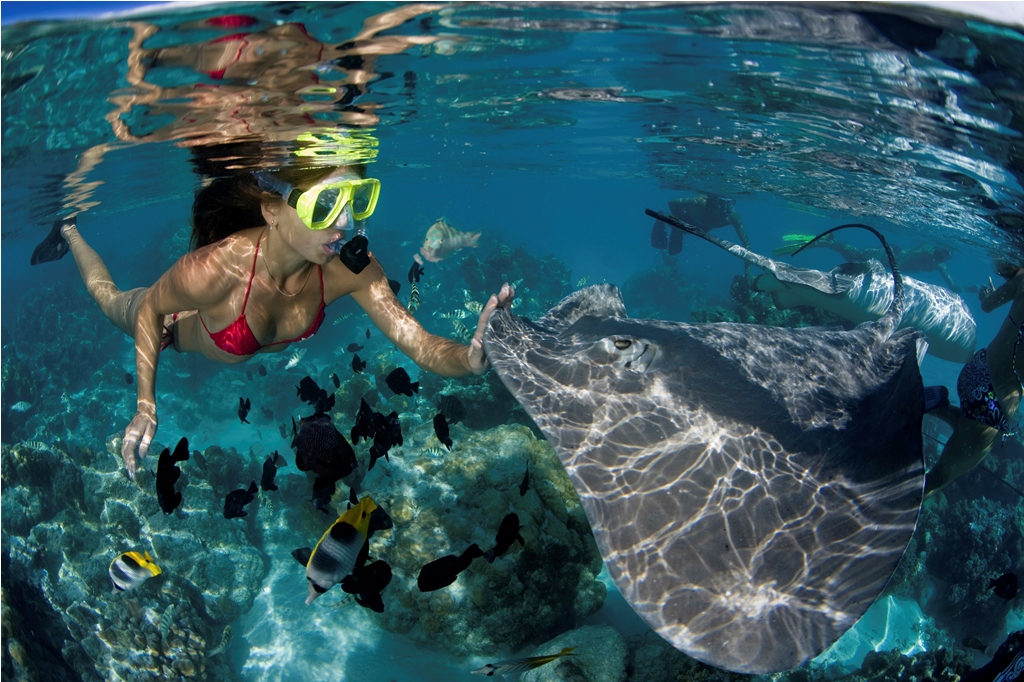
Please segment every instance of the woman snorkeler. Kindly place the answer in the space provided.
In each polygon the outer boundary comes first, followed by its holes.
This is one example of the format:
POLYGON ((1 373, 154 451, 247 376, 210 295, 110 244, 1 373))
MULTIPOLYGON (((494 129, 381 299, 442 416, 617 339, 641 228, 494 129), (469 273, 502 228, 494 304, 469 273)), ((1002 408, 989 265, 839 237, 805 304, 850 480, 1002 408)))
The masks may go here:
POLYGON ((196 352, 221 363, 240 363, 261 352, 275 352, 315 334, 324 320, 326 305, 350 294, 380 330, 422 369, 449 377, 484 373, 488 367, 481 341, 489 317, 497 307, 510 305, 515 291, 507 284, 485 304, 469 347, 428 333, 396 298, 378 261, 366 249, 366 237, 352 233, 374 211, 381 184, 375 179, 362 177, 361 165, 314 169, 286 168, 216 179, 197 193, 192 212, 192 251, 181 258, 150 287, 122 291, 116 287, 104 262, 79 234, 74 219, 59 222, 33 255, 33 263, 55 260, 71 250, 85 285, 108 319, 135 340, 138 396, 137 412, 125 430, 121 451, 129 476, 134 479, 137 455, 144 458, 158 428, 155 385, 158 354, 169 346, 180 352, 196 352))
POLYGON ((997 261, 995 270, 1007 281, 999 287, 984 287, 979 293, 982 309, 987 313, 1009 302, 1011 306, 1006 318, 988 347, 977 352, 961 371, 957 383, 960 408, 947 404, 930 411, 953 427, 953 432, 945 444, 939 460, 926 477, 925 495, 929 496, 979 464, 992 450, 996 443, 1012 435, 1016 415, 1024 389, 1020 380, 1024 372, 1024 352, 1021 348, 1024 337, 1024 268, 1005 261, 997 261))

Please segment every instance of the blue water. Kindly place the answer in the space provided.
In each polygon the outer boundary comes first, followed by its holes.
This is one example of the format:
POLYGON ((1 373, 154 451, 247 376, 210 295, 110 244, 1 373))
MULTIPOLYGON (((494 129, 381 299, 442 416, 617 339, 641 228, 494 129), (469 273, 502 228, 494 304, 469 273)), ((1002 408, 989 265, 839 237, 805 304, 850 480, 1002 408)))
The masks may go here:
MULTIPOLYGON (((380 152, 367 173, 381 180, 381 200, 367 227, 371 248, 408 301, 407 271, 429 225, 442 216, 459 230, 484 232, 480 246, 428 265, 417 318, 432 333, 453 336, 452 324, 439 315, 490 294, 467 283, 465 262, 521 247, 524 279, 516 312, 534 317, 583 284, 616 283, 628 308, 684 323, 711 307, 743 312, 730 287, 745 273, 741 261, 691 236, 668 262, 651 245, 647 208, 665 211, 670 200, 708 191, 734 198, 753 251, 768 255, 791 233, 814 234, 844 222, 869 222, 902 249, 933 243, 953 252, 946 266, 977 323, 979 348, 996 334, 1006 310, 982 313, 975 291, 991 277, 993 258, 1024 258, 1024 208, 1021 89, 1024 36, 1016 27, 925 8, 760 5, 555 7, 472 4, 427 8, 366 38, 365 31, 403 6, 391 3, 230 5, 252 25, 218 28, 202 23, 225 8, 138 9, 129 17, 17 23, 5 2, 3 23, 2 272, 4 593, 28 593, 4 623, 4 675, 55 674, 61 679, 155 679, 131 644, 104 645, 98 631, 153 632, 153 613, 184 599, 175 627, 202 629, 212 649, 231 624, 225 651, 209 658, 208 679, 462 680, 484 663, 523 654, 579 624, 610 626, 627 638, 650 634, 603 572, 608 594, 601 609, 570 622, 537 626, 526 612, 510 612, 507 628, 544 634, 496 641, 497 603, 473 593, 469 578, 450 589, 457 608, 431 602, 415 626, 399 619, 399 580, 386 592, 383 618, 354 605, 332 610, 340 589, 306 608, 302 571, 287 553, 316 540, 331 520, 310 508, 307 482, 278 426, 305 413, 289 391, 307 374, 328 388, 332 371, 342 376, 339 404, 359 403, 345 346, 365 343, 370 375, 401 364, 426 386, 413 401, 381 395, 381 406, 401 413, 407 442, 375 478, 389 499, 448 493, 459 499, 458 474, 411 464, 431 443, 430 421, 440 391, 470 396, 477 385, 498 404, 476 424, 453 427, 468 471, 530 423, 498 384, 429 378, 392 347, 349 299, 333 304, 317 337, 233 367, 168 352, 159 359, 160 448, 187 436, 193 449, 224 448, 233 471, 190 471, 184 515, 165 518, 153 504, 152 477, 135 489, 124 480, 105 442, 123 431, 134 410, 134 343, 108 324, 85 291, 72 258, 29 268, 29 255, 57 219, 71 215, 123 289, 149 285, 186 251, 198 150, 245 140, 238 166, 297 163, 291 144, 302 132, 355 125, 372 128, 380 152), (220 516, 221 488, 245 486, 275 448, 287 458, 281 494, 232 526, 220 516), (119 551, 175 547, 157 558, 166 573, 113 606, 104 569, 119 551), (267 49, 250 65, 218 53, 215 39, 236 33, 267 49), (341 103, 307 91, 312 72, 352 96, 341 103), (473 609, 491 618, 479 640, 460 630, 473 609), (218 543, 252 552, 211 563, 202 558, 218 543), (238 424, 237 394, 252 396, 254 425, 238 424), (229 64, 222 79, 203 73, 217 54, 229 64), (62 662, 42 665, 39 651, 62 652, 62 662), (133 31, 144 31, 143 53, 129 47, 133 31), (362 62, 329 60, 362 49, 362 62), (306 352, 292 369, 283 365, 299 349, 306 352), (655 273, 673 273, 674 292, 655 273)), ((1019 598, 1006 604, 986 589, 988 578, 1023 568, 1020 444, 995 452, 983 463, 1005 482, 975 470, 925 507, 905 565, 856 628, 802 672, 839 679, 859 668, 867 651, 963 652, 963 665, 982 665, 1024 618, 1019 598), (972 635, 985 641, 985 652, 963 645, 972 635)), ((474 506, 450 537, 488 543, 498 522, 474 506)), ((929 356, 921 364, 924 382, 954 388, 961 364, 929 356)), ((494 463, 508 488, 522 475, 523 453, 509 448, 494 463)), ((843 262, 833 251, 815 248, 792 259, 795 265, 826 270, 843 262)), ((926 416, 926 459, 950 430, 926 416)), ((907 274, 940 287, 947 282, 934 270, 907 274)), ((874 246, 869 234, 840 237, 862 248, 874 246)), ((400 536, 393 531, 386 552, 398 552, 400 536)), ((347 433, 354 411, 337 423, 347 433)), ((730 227, 713 233, 735 241, 730 227)))

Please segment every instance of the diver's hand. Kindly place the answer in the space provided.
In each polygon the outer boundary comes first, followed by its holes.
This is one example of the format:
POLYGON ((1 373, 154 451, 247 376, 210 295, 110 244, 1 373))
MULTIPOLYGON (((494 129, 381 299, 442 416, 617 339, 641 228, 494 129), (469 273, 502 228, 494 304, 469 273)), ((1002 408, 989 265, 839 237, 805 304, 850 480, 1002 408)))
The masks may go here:
POLYGON ((139 410, 126 429, 122 444, 121 453, 129 476, 134 482, 136 469, 136 446, 139 458, 145 458, 153 438, 157 430, 157 420, 155 408, 140 406, 139 410))
POLYGON ((514 287, 504 282, 499 293, 490 297, 480 314, 476 331, 471 341, 469 351, 469 365, 474 374, 482 376, 489 368, 489 363, 484 353, 482 342, 483 335, 492 314, 499 308, 508 308, 513 300, 515 295, 514 287))

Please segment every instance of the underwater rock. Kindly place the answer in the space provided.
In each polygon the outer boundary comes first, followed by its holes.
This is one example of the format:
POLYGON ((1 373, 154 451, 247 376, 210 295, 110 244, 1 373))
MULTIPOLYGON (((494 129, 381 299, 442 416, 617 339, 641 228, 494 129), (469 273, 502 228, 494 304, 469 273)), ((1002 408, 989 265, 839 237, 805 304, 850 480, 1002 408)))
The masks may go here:
MULTIPOLYGON (((690 657, 678 650, 651 630, 629 640, 629 682, 656 682, 686 680, 700 680, 704 682, 746 682, 752 679, 749 675, 730 672, 715 668, 690 657)), ((780 678, 785 679, 784 674, 780 678)))
POLYGON ((395 528, 374 536, 371 553, 390 564, 394 572, 393 584, 383 593, 385 612, 373 617, 382 627, 443 648, 455 654, 492 654, 522 647, 565 630, 601 607, 605 594, 605 585, 596 579, 603 563, 575 492, 550 445, 523 426, 502 425, 488 431, 470 431, 462 423, 452 426, 453 452, 435 456, 426 452, 429 443, 437 443, 430 422, 407 429, 405 445, 392 449, 391 463, 380 462, 363 480, 360 488, 393 516, 395 528), (420 592, 415 581, 421 566, 447 554, 459 554, 473 542, 484 548, 492 546, 501 520, 511 511, 519 516, 525 547, 517 544, 491 564, 477 558, 451 586, 429 594, 420 592), (518 488, 529 460, 532 486, 522 497, 518 488))
POLYGON ((586 626, 566 632, 538 647, 526 656, 541 656, 557 654, 565 647, 576 647, 572 654, 522 674, 519 678, 521 682, 624 682, 627 678, 628 647, 625 640, 615 628, 606 625, 598 626, 586 626))

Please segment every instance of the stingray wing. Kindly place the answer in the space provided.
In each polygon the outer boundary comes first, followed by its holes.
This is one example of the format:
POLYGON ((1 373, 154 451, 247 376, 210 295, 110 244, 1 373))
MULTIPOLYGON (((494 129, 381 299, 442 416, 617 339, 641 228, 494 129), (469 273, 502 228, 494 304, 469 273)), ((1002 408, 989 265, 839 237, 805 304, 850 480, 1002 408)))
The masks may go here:
POLYGON ((922 497, 924 471, 921 440, 923 389, 916 358, 921 334, 908 329, 886 338, 869 324, 852 331, 800 330, 729 324, 699 325, 574 314, 582 309, 616 311, 617 290, 607 285, 581 290, 570 305, 557 307, 534 325, 503 310, 492 316, 483 344, 494 370, 552 443, 579 494, 612 577, 628 602, 660 635, 691 656, 715 666, 743 673, 769 673, 793 668, 822 652, 857 621, 888 582, 914 531, 922 497))

